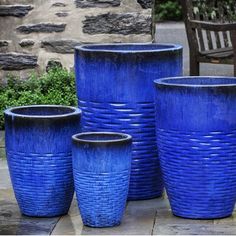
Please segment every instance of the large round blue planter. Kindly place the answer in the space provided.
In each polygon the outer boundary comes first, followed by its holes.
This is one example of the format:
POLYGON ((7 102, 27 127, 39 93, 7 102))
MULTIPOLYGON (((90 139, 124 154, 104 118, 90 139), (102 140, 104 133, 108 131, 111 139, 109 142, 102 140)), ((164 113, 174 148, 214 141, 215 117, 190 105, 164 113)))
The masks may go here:
POLYGON ((131 147, 132 141, 131 136, 126 134, 114 133, 84 133, 73 136, 73 169, 76 193, 80 211, 84 225, 92 227, 109 227, 119 225, 121 221, 125 208, 128 194, 131 165, 131 147))
POLYGON ((133 139, 132 164, 129 194, 129 200, 147 199, 157 197, 162 195, 163 187, 156 144, 154 102, 154 96, 153 79, 169 76, 175 76, 182 75, 182 47, 176 45, 158 44, 106 44, 104 45, 85 45, 76 48, 75 58, 75 62, 77 85, 77 90, 79 105, 83 112, 82 122, 83 126, 83 131, 110 131, 123 132, 132 135, 133 139))
POLYGON ((5 111, 6 146, 7 158, 11 178, 16 198, 22 214, 29 216, 44 217, 51 217, 65 214, 68 212, 72 199, 74 191, 72 167, 72 150, 71 139, 72 135, 78 132, 81 114, 80 109, 63 106, 56 106, 42 105, 40 106, 28 106, 11 108, 5 111))
POLYGON ((182 217, 190 218, 209 219, 220 218, 230 216, 233 211, 236 199, 236 93, 236 78, 206 77, 184 77, 182 78, 168 78, 155 81, 156 91, 157 128, 158 146, 162 172, 164 177, 164 182, 170 202, 173 214, 182 217))

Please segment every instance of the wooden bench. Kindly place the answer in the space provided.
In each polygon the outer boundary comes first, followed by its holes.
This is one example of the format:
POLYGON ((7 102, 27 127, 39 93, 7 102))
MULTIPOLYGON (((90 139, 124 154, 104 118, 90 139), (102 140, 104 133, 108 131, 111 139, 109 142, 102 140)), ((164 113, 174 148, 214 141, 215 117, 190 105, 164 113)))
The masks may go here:
POLYGON ((199 67, 200 63, 229 64, 234 65, 234 76, 236 76, 236 0, 230 0, 224 1, 220 0, 181 0, 181 4, 183 9, 184 18, 190 51, 190 75, 199 75, 199 67))

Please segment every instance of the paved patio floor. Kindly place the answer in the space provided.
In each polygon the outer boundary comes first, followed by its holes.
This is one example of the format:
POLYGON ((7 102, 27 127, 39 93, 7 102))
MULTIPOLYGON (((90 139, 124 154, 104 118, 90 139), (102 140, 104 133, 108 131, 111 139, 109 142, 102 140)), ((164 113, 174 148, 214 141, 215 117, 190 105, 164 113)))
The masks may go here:
POLYGON ((219 220, 212 220, 206 221, 182 219, 172 215, 169 207, 168 200, 164 199, 156 199, 144 201, 133 201, 127 203, 126 211, 121 225, 113 228, 95 229, 83 226, 79 212, 76 204, 76 200, 74 199, 68 215, 52 218, 30 218, 21 215, 18 208, 11 185, 7 167, 6 160, 0 159, 0 235, 38 234, 51 235, 132 235, 136 234, 143 235, 207 235, 236 235, 236 213, 230 218, 219 220))

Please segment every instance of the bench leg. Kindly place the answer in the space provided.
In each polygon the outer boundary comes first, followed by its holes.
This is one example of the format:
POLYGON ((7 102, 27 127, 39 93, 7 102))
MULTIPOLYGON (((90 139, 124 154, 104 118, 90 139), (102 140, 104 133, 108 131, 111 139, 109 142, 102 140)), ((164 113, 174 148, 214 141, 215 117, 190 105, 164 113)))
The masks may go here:
POLYGON ((234 60, 234 77, 236 77, 236 57, 234 60))
POLYGON ((190 76, 199 76, 200 72, 200 63, 196 60, 194 56, 190 56, 190 76))

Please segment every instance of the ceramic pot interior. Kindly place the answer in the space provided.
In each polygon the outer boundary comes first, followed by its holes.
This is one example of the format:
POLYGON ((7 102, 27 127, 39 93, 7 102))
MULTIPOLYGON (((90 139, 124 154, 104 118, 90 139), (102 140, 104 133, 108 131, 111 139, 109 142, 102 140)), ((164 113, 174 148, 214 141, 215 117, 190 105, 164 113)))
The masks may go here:
POLYGON ((105 45, 85 45, 80 48, 87 50, 100 51, 111 51, 115 52, 118 51, 122 52, 131 51, 155 51, 172 49, 176 48, 176 45, 160 44, 109 44, 105 45))
POLYGON ((66 115, 75 112, 75 109, 67 107, 53 106, 26 106, 28 107, 24 107, 14 108, 10 111, 14 114, 18 115, 33 116, 49 116, 66 115))
MULTIPOLYGON (((228 77, 184 77, 180 78, 171 78, 163 79, 159 80, 160 82, 160 84, 171 85, 184 85, 201 86, 219 86, 224 85, 222 86, 232 85, 236 85, 236 78, 228 77)), ((156 82, 159 83, 158 80, 156 82)))
POLYGON ((122 141, 130 139, 130 136, 126 134, 110 133, 84 133, 73 136, 77 139, 77 140, 87 142, 107 142, 118 141, 122 141))

